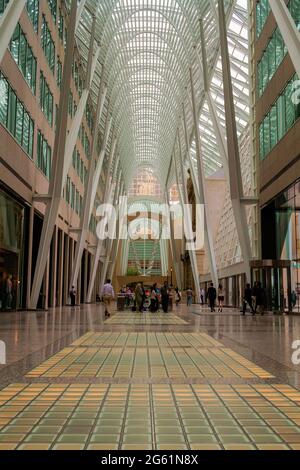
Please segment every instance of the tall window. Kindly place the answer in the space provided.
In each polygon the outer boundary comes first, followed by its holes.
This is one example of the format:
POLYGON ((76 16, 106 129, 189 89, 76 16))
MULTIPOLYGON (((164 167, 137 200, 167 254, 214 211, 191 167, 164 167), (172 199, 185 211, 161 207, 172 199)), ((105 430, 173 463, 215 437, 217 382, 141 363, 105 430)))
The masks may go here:
POLYGON ((34 123, 23 104, 19 99, 7 80, 0 72, 0 121, 16 139, 21 146, 31 158, 33 155, 33 145, 34 123))
POLYGON ((55 44, 53 40, 44 15, 43 16, 41 41, 44 52, 50 68, 54 74, 55 66, 55 44))
POLYGON ((57 59, 57 65, 56 70, 57 68, 56 75, 56 81, 59 88, 61 87, 62 79, 62 71, 63 73, 62 67, 62 63, 59 58, 58 56, 57 59))
POLYGON ((51 94, 50 89, 42 72, 40 74, 40 104, 41 108, 47 119, 50 125, 52 126, 53 122, 53 101, 54 103, 52 92, 51 94))
POLYGON ((48 5, 54 22, 56 25, 57 15, 57 0, 48 0, 48 5))
POLYGON ((18 24, 15 30, 10 43, 10 50, 13 57, 22 72, 24 77, 31 89, 34 94, 36 90, 36 81, 37 63, 36 59, 33 54, 32 50, 19 24, 18 24))
POLYGON ((259 0, 256 5, 256 33, 258 38, 263 29, 267 19, 270 12, 269 0, 259 0))
POLYGON ((0 0, 0 14, 4 14, 3 13, 6 7, 9 2, 9 0, 0 0))
POLYGON ((39 15, 39 0, 27 0, 27 11, 30 19, 36 32, 38 31, 39 15))
POLYGON ((38 167, 48 179, 50 178, 51 170, 51 148, 41 132, 39 131, 38 130, 37 151, 37 165, 38 167))
POLYGON ((287 49, 284 42, 281 34, 279 28, 276 28, 258 64, 257 69, 258 73, 259 95, 261 96, 283 60, 287 52, 287 49))
POLYGON ((292 80, 289 81, 283 92, 278 98, 267 115, 266 115, 264 119, 260 124, 259 128, 260 144, 260 158, 263 160, 294 124, 300 116, 300 105, 298 104, 295 96, 297 92, 294 86, 295 81, 299 79, 296 73, 292 80))

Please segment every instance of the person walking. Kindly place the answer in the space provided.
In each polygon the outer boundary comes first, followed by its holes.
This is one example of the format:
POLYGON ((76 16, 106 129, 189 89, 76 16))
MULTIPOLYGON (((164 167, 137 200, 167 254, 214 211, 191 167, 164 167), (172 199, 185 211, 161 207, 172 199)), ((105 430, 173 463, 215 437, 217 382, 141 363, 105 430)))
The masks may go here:
POLYGON ((76 290, 74 284, 71 289, 69 294, 70 296, 71 301, 71 305, 73 308, 76 304, 76 290))
POLYGON ((110 279, 107 279, 107 280, 103 287, 102 292, 102 296, 104 301, 105 307, 105 316, 108 317, 109 317, 111 313, 110 310, 110 306, 111 302, 115 297, 115 295, 113 287, 110 279))
POLYGON ((193 301, 193 292, 191 288, 188 288, 186 292, 187 298, 187 307, 191 306, 193 301))
POLYGON ((168 313, 169 299, 169 290, 167 281, 165 281, 164 284, 161 289, 161 298, 162 308, 164 312, 164 313, 168 313))
POLYGON ((201 305, 204 306, 205 292, 203 288, 201 288, 200 295, 201 301, 201 305))
POLYGON ((157 284, 155 283, 152 287, 150 301, 151 299, 150 310, 153 314, 154 313, 157 311, 157 289, 156 291, 157 284))
POLYGON ((258 283, 259 282, 255 281, 252 290, 252 304, 254 312, 254 316, 256 314, 257 308, 257 301, 258 287, 258 283))
POLYGON ((136 286, 135 291, 135 295, 136 307, 139 312, 142 312, 143 310, 143 291, 140 283, 139 282, 136 286))
POLYGON ((253 307, 252 292, 251 286, 248 282, 248 284, 246 284, 246 287, 244 291, 243 306, 243 310, 242 315, 244 316, 246 312, 246 311, 247 303, 251 309, 252 315, 255 315, 255 311, 253 307))
POLYGON ((142 297, 142 311, 146 310, 145 309, 144 305, 145 303, 146 297, 147 299, 146 293, 143 282, 141 283, 142 297))
POLYGON ((178 287, 176 287, 175 290, 175 301, 176 307, 178 307, 180 302, 181 302, 181 294, 178 287))
POLYGON ((209 305, 211 310, 211 312, 215 312, 215 303, 217 295, 216 288, 215 288, 213 283, 211 283, 209 288, 207 292, 207 297, 209 301, 209 305))
POLYGON ((222 312, 223 310, 224 301, 225 297, 225 293, 222 284, 219 284, 218 291, 218 312, 222 312))
POLYGON ((263 317, 264 313, 265 297, 264 287, 263 289, 261 282, 257 282, 256 302, 256 305, 258 309, 258 311, 263 317))

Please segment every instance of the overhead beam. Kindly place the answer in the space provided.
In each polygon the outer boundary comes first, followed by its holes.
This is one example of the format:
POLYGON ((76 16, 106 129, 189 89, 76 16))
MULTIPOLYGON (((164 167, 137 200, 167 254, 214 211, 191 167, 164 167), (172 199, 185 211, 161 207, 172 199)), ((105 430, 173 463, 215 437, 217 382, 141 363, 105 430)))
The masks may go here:
POLYGON ((232 85, 228 44, 225 13, 223 0, 218 0, 219 25, 221 48, 221 53, 223 76, 224 99, 227 137, 228 164, 229 174, 229 182, 231 201, 239 240, 243 259, 247 267, 246 272, 247 281, 250 282, 250 261, 252 257, 250 240, 246 210, 245 205, 241 202, 244 197, 238 139, 236 124, 235 110, 232 85))

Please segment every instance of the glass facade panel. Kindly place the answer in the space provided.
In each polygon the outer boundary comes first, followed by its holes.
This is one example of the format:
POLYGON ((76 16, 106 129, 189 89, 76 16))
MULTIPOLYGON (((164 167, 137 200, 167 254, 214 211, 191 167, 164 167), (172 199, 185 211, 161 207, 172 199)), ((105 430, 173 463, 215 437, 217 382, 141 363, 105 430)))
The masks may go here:
POLYGON ((0 72, 0 121, 16 139, 25 151, 31 158, 33 155, 33 146, 34 124, 24 106, 17 96, 4 76, 0 72))
POLYGON ((18 65, 24 77, 31 89, 34 94, 36 90, 36 76, 37 64, 36 59, 33 54, 30 46, 19 24, 16 28, 9 47, 12 55, 14 59, 18 65))
POLYGON ((50 68, 53 73, 54 73, 55 67, 55 44, 52 38, 45 16, 43 14, 42 26, 41 41, 44 52, 50 68))
POLYGON ((50 178, 51 170, 51 148, 41 132, 39 130, 38 134, 37 153, 37 165, 38 167, 48 179, 50 178))
POLYGON ((292 304, 294 312, 300 312, 300 179, 295 184, 278 196, 275 202, 276 218, 276 234, 277 256, 278 260, 290 260, 292 263, 291 277, 292 284, 291 288, 292 292, 292 304))
POLYGON ((4 14, 3 13, 6 7, 9 2, 9 0, 0 0, 0 14, 4 14))
POLYGON ((295 75, 288 83, 282 94, 278 98, 265 118, 259 125, 260 149, 260 158, 264 159, 272 149, 294 124, 300 116, 300 100, 297 98, 299 94, 297 90, 299 89, 297 75, 295 75))
POLYGON ((22 276, 22 272, 24 240, 24 208, 4 192, 0 190, 0 281, 1 285, 0 292, 0 310, 9 310, 17 308, 20 306, 21 291, 23 287, 21 282, 22 276))
POLYGON ((53 96, 51 92, 48 84, 42 72, 40 74, 40 102, 41 108, 51 126, 53 125, 53 102, 54 104, 53 96))
POLYGON ((39 0, 27 0, 27 11, 30 19, 33 25, 35 31, 38 32, 39 14, 39 0))

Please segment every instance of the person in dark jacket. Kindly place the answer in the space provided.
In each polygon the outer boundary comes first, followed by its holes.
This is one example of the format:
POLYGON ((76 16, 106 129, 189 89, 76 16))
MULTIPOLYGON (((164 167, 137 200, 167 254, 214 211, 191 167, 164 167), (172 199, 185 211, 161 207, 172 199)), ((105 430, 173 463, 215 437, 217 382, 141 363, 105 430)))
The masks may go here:
POLYGON ((215 288, 213 283, 211 283, 209 288, 207 292, 207 296, 209 303, 211 311, 211 312, 215 312, 215 303, 217 295, 216 288, 215 288))
POLYGON ((265 292, 263 287, 262 286, 261 282, 257 282, 256 297, 256 307, 257 307, 260 314, 263 315, 264 315, 265 296, 265 292))
POLYGON ((168 313, 169 297, 169 290, 167 281, 165 281, 164 284, 161 289, 161 300, 163 311, 166 313, 168 313))
POLYGON ((255 311, 253 307, 252 296, 252 290, 250 285, 249 282, 246 286, 244 293, 243 306, 243 311, 242 315, 245 315, 246 311, 247 303, 250 307, 251 311, 253 315, 255 315, 255 311))

